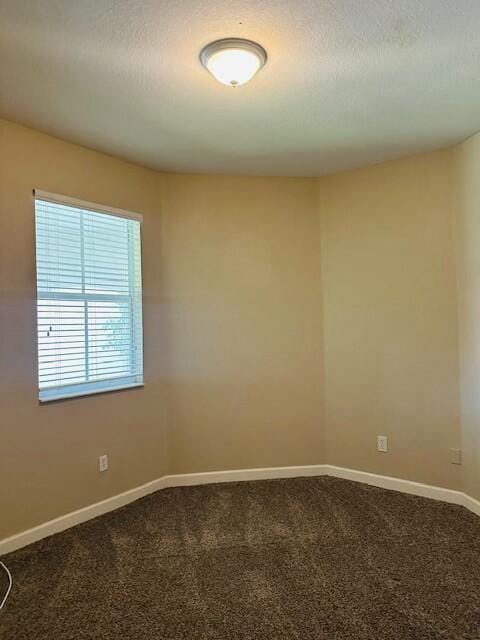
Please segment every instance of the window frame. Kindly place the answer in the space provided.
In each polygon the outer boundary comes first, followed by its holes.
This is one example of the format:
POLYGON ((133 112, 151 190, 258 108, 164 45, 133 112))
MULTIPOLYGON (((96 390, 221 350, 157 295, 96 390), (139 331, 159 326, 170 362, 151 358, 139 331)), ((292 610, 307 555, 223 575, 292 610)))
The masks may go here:
MULTIPOLYGON (((141 372, 119 378, 108 379, 55 386, 40 390, 39 375, 38 305, 39 298, 38 281, 38 271, 35 257, 36 310, 35 318, 36 330, 36 374, 38 398, 40 405, 54 401, 93 395, 110 392, 144 387, 144 358, 143 283, 142 239, 142 229, 143 215, 126 210, 82 200, 68 196, 53 193, 38 189, 33 189, 33 204, 34 218, 36 227, 36 200, 52 203, 131 220, 139 222, 140 264, 140 303, 141 322, 139 328, 142 347, 142 365, 141 372)), ((42 292, 42 298, 54 300, 78 300, 96 302, 96 301, 123 302, 131 300, 132 294, 71 293, 67 294, 50 292, 42 292)), ((37 239, 35 233, 35 256, 37 255, 37 239)))

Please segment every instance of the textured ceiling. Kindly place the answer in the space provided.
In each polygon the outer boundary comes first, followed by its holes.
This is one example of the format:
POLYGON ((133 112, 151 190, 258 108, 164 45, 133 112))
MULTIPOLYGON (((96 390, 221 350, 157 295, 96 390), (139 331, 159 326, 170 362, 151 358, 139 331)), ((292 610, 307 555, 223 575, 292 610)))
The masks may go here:
POLYGON ((0 0, 0 115, 67 139, 155 168, 174 171, 283 175, 317 175, 451 144, 480 130, 480 0, 0 0), (197 56, 203 44, 228 35, 258 40, 269 52, 267 65, 250 84, 234 89, 219 84, 201 67, 197 56))

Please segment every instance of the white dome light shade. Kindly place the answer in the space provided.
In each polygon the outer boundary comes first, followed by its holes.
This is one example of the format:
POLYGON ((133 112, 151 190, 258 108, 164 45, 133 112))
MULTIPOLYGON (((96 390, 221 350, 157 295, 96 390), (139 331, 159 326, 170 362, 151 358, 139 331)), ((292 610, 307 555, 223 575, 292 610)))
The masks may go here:
POLYGON ((228 38, 213 42, 204 47, 200 54, 201 63, 220 83, 234 87, 244 84, 253 78, 260 68, 265 64, 267 57, 265 50, 258 44, 252 41, 238 38, 228 38))
POLYGON ((208 69, 217 80, 226 85, 237 86, 248 82, 256 73, 259 69, 261 65, 259 58, 251 51, 239 49, 225 49, 212 54, 206 65, 208 69))

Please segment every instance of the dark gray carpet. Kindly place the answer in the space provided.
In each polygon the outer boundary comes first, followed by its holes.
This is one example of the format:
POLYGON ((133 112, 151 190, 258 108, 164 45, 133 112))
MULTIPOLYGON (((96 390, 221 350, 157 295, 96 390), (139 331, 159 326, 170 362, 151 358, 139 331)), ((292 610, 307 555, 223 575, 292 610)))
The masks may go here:
POLYGON ((0 638, 7 640, 202 640, 281 640, 414 640, 445 639, 480 640, 480 519, 462 508, 327 477, 227 484, 163 490, 122 509, 45 540, 4 558, 14 573, 15 589, 0 617, 0 638))

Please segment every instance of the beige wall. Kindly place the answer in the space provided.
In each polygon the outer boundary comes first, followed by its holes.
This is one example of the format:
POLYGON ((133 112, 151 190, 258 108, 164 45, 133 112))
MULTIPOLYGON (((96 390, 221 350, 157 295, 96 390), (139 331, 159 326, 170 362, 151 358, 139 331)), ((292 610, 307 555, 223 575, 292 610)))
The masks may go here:
POLYGON ((163 318, 169 345, 169 397, 171 469, 174 473, 269 466, 315 464, 325 461, 322 427, 322 351, 319 228, 316 181, 311 179, 178 176, 164 176, 162 242, 164 294, 167 307, 163 318))
POLYGON ((162 342, 159 283, 162 269, 157 258, 160 225, 158 174, 0 120, 0 515, 0 534, 1 538, 146 482, 163 474, 167 470, 166 425, 164 394, 164 374, 161 367, 162 342), (36 367, 35 268, 34 219, 32 191, 36 188, 144 213, 143 243, 145 321, 145 388, 76 399, 39 406, 37 396, 36 367), (110 457, 110 470, 103 474, 98 473, 98 456, 106 451, 110 457))
POLYGON ((0 485, 0 538, 172 472, 323 462, 321 372, 321 294, 316 181, 311 179, 228 178, 164 176, 3 121, 0 127, 0 485), (39 407, 36 388, 34 222, 32 192, 32 187, 144 213, 142 237, 143 261, 145 342, 145 389, 74 399, 39 407), (98 473, 98 454, 108 452, 111 466, 106 474, 98 473))
POLYGON ((330 463, 469 491, 480 497, 477 382, 480 378, 479 340, 476 319, 480 312, 475 291, 480 272, 475 243, 480 238, 479 203, 480 138, 454 150, 428 154, 320 179, 193 176, 156 173, 0 120, 0 513, 0 538, 139 485, 164 474, 254 467, 330 463), (38 406, 36 389, 34 223, 32 193, 34 187, 142 213, 146 388, 38 406), (463 468, 450 464, 449 448, 460 446, 456 276, 452 225, 457 214, 460 305, 463 441, 465 460, 463 468), (390 453, 376 453, 376 434, 389 435, 390 453), (105 475, 97 472, 98 454, 109 453, 111 467, 105 475))
POLYGON ((455 149, 455 200, 457 224, 456 229, 458 265, 459 318, 460 354, 460 377, 464 487, 465 492, 475 498, 480 500, 480 133, 455 149))
POLYGON ((322 271, 324 303, 325 384, 328 463, 453 488, 461 488, 461 468, 450 463, 449 448, 460 446, 458 410, 456 301, 451 185, 452 151, 441 151, 320 179, 322 231, 322 271), (376 451, 376 434, 388 435, 390 451, 385 455, 376 451))

